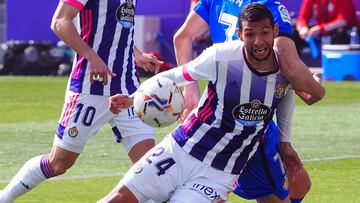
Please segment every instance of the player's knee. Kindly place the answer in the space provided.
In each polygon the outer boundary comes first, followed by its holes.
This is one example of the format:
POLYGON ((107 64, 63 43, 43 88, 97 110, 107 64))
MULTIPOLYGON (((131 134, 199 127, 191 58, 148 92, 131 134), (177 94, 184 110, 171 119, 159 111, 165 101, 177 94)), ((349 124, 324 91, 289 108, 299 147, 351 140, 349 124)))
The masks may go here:
POLYGON ((306 190, 305 194, 310 190, 311 186, 312 185, 311 180, 309 176, 305 170, 304 170, 306 174, 304 186, 305 192, 306 190))
POLYGON ((304 198, 310 189, 311 187, 311 181, 309 176, 305 168, 302 168, 302 169, 299 173, 294 180, 289 180, 290 196, 292 198, 304 198))
MULTIPOLYGON (((122 185, 120 188, 116 188, 103 198, 97 201, 97 203, 113 203, 117 202, 128 203, 135 203, 139 202, 135 196, 127 187, 122 185)), ((141 202, 143 202, 142 200, 141 202)))
POLYGON ((305 171, 305 167, 304 169, 303 167, 299 174, 299 176, 301 179, 302 180, 298 182, 302 182, 298 184, 303 185, 304 197, 306 193, 310 190, 311 186, 311 181, 309 176, 306 170, 305 171))
POLYGON ((129 157, 133 163, 137 162, 143 155, 153 147, 155 146, 155 141, 154 139, 149 137, 145 139, 143 138, 145 137, 135 136, 131 136, 123 138, 122 142, 125 148, 128 152, 129 157))

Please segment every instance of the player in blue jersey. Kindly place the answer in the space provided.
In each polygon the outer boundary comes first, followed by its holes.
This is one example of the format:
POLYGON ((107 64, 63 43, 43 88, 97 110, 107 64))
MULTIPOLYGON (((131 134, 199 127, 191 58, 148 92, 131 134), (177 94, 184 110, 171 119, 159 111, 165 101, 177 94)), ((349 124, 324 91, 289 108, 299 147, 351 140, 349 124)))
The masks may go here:
POLYGON ((64 173, 73 165, 83 149, 87 141, 106 123, 110 124, 116 136, 123 144, 130 158, 134 162, 138 159, 155 144, 154 139, 154 131, 139 120, 131 108, 116 116, 108 110, 108 98, 116 93, 133 94, 139 85, 139 79, 136 73, 134 61, 140 66, 147 70, 152 71, 162 63, 141 52, 134 47, 133 37, 134 33, 134 19, 136 0, 61 0, 53 17, 52 28, 60 38, 77 52, 65 96, 65 101, 52 148, 50 153, 32 158, 24 165, 0 194, 0 203, 9 203, 47 179, 64 173), (79 28, 79 33, 72 20, 76 17, 79 28))
MULTIPOLYGON (((211 39, 216 43, 226 41, 230 41, 236 39, 235 31, 237 27, 237 16, 245 5, 255 1, 234 1, 212 0, 200 0, 193 11, 191 11, 186 21, 175 35, 174 40, 176 55, 179 64, 183 64, 189 61, 192 57, 192 44, 193 40, 210 30, 211 39)), ((260 202, 274 202, 282 200, 286 201, 288 194, 287 179, 282 168, 282 164, 279 158, 277 147, 278 147, 277 129, 275 125, 270 125, 275 127, 269 129, 265 140, 266 144, 265 150, 259 149, 252 160, 248 164, 239 180, 239 185, 235 193, 247 199, 256 199, 260 202), (264 154, 266 151, 266 159, 264 160, 264 154)), ((291 34, 290 17, 285 6, 273 1, 259 1, 270 9, 274 17, 275 23, 279 25, 279 34, 277 46, 292 45, 290 38, 291 34)), ((306 194, 310 187, 310 180, 304 168, 297 166, 299 168, 298 173, 295 177, 290 174, 291 178, 289 184, 291 188, 290 193, 291 200, 294 202, 300 201, 306 194)), ((285 161, 295 159, 295 166, 301 164, 300 160, 290 144, 290 137, 280 143, 280 148, 285 161)), ((194 83, 185 87, 184 93, 186 97, 191 99, 186 99, 188 107, 191 110, 198 100, 198 96, 196 84, 194 83)), ((293 173, 290 169, 290 164, 287 164, 287 173, 293 173)), ((288 48, 291 53, 291 48, 296 52, 295 46, 288 48)), ((293 60, 296 65, 297 57, 293 60)), ((287 59, 293 59, 286 55, 287 59)), ((300 60, 297 64, 303 64, 300 60)), ((187 115, 185 113, 183 119, 187 115)))
MULTIPOLYGON (((180 53, 185 52, 184 59, 178 59, 178 62, 183 63, 191 59, 192 41, 210 29, 211 37, 214 43, 217 43, 236 39, 237 17, 241 10, 241 8, 250 3, 255 2, 264 3, 275 15, 275 22, 279 23, 281 32, 279 37, 275 41, 275 46, 282 57, 281 68, 283 72, 295 89, 303 91, 308 98, 301 97, 306 103, 311 104, 320 100, 325 95, 325 90, 317 81, 313 79, 312 75, 306 66, 299 57, 294 42, 288 37, 291 36, 290 17, 286 7, 273 0, 199 0, 195 9, 197 11, 191 11, 184 25, 180 28, 174 40, 174 45, 179 44, 176 52, 180 53), (185 29, 186 23, 191 23, 196 26, 185 29)), ((184 120, 189 112, 197 105, 199 94, 195 84, 184 87, 184 94, 186 101, 184 114, 180 120, 184 120)))
MULTIPOLYGON (((271 12, 262 4, 250 4, 242 10, 239 20, 240 28, 237 34, 242 41, 238 40, 214 45, 206 50, 196 59, 184 65, 159 74, 150 80, 156 83, 156 77, 165 77, 171 79, 178 85, 185 85, 198 80, 207 80, 208 84, 197 107, 193 110, 188 118, 136 163, 125 175, 118 185, 105 197, 98 202, 143 202, 150 199, 160 202, 170 199, 170 202, 223 202, 228 199, 228 195, 234 188, 234 183, 238 178, 249 159, 253 156, 257 149, 265 131, 268 127, 276 110, 279 125, 281 138, 289 133, 290 128, 289 122, 294 104, 293 90, 289 90, 289 83, 280 71, 278 53, 273 51, 274 39, 278 33, 278 28, 274 23, 271 12)), ((119 107, 128 107, 132 105, 132 98, 122 94, 111 97, 110 105, 113 112, 119 111, 119 107)))

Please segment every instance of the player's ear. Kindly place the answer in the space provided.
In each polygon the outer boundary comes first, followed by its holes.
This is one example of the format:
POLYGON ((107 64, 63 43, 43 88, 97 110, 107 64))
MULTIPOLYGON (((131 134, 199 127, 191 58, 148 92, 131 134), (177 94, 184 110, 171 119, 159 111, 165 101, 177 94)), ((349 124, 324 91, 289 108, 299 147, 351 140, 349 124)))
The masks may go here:
POLYGON ((241 28, 237 28, 236 30, 238 37, 241 41, 243 41, 242 32, 241 28))
POLYGON ((279 26, 276 24, 275 24, 273 29, 274 33, 274 38, 276 38, 278 36, 279 32, 279 26))

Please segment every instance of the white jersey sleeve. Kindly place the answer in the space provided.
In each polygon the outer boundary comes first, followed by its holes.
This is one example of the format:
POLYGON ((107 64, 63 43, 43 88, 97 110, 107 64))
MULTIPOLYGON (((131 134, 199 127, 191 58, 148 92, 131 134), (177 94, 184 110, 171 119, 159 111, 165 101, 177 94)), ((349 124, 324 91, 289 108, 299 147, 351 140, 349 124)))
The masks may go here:
POLYGON ((292 90, 288 90, 286 94, 279 104, 276 113, 277 121, 279 132, 280 141, 283 142, 291 142, 292 120, 294 109, 294 91, 292 90))
POLYGON ((155 78, 160 77, 165 77, 170 79, 174 81, 178 86, 182 86, 190 83, 194 81, 200 80, 215 81, 217 72, 216 69, 216 63, 215 59, 216 53, 216 47, 212 46, 212 47, 206 49, 200 56, 186 64, 161 73, 154 76, 155 78))

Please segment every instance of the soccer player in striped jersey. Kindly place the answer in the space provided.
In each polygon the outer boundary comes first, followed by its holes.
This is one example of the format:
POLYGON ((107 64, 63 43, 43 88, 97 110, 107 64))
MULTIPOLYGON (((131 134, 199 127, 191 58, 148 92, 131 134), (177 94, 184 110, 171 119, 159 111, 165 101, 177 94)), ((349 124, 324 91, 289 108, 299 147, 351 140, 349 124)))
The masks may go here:
MULTIPOLYGON (((315 85, 321 87, 312 77, 311 74, 307 75, 307 67, 300 66, 303 64, 297 56, 295 47, 291 37, 291 19, 286 7, 278 2, 271 0, 253 0, 235 1, 213 0, 200 0, 189 14, 185 22, 174 37, 175 50, 178 62, 181 65, 192 59, 192 41, 210 30, 211 39, 214 43, 218 43, 237 39, 236 30, 237 26, 237 17, 241 10, 247 5, 253 2, 258 2, 265 5, 272 12, 275 22, 279 27, 279 35, 276 39, 275 48, 282 50, 286 47, 286 54, 280 51, 281 61, 289 61, 293 63, 292 69, 304 68, 304 72, 315 85)), ((295 176, 291 174, 289 168, 293 168, 286 164, 290 179, 285 175, 282 164, 278 151, 283 155, 283 160, 289 163, 289 160, 295 160, 301 165, 299 157, 290 144, 291 140, 290 134, 279 143, 278 134, 276 125, 271 125, 272 127, 268 129, 263 143, 255 155, 247 165, 239 180, 239 184, 235 193, 244 198, 249 199, 256 199, 260 202, 281 202, 286 200, 289 193, 288 184, 290 188, 290 197, 292 202, 298 202, 305 196, 310 187, 310 179, 304 167, 300 166, 299 171, 295 176)), ((184 87, 184 94, 187 103, 186 105, 191 111, 199 100, 197 91, 196 82, 184 87)), ((189 111, 185 108, 184 118, 189 111)), ((282 67, 288 64, 281 63, 282 67)), ((281 71, 290 71, 285 69, 281 71)))
MULTIPOLYGON (((262 4, 250 4, 243 9, 239 18, 240 29, 238 31, 239 40, 217 44, 207 49, 196 59, 186 64, 162 73, 151 79, 155 82, 157 77, 165 77, 171 79, 178 85, 185 85, 197 80, 207 80, 208 84, 197 106, 187 119, 137 162, 126 174, 117 186, 105 197, 98 202, 143 202, 150 199, 160 202, 168 200, 176 202, 225 202, 228 198, 228 194, 234 190, 234 185, 249 159, 253 156, 265 131, 268 127, 275 112, 278 118, 285 118, 278 121, 279 128, 283 129, 279 136, 285 136, 290 130, 287 120, 293 115, 287 112, 293 108, 293 92, 289 87, 289 83, 280 71, 278 54, 273 50, 274 40, 278 33, 278 28, 275 24, 271 12, 262 4)), ((116 112, 119 107, 127 107, 132 105, 132 99, 128 96, 119 94, 112 97, 110 103, 112 111, 116 112)))
POLYGON ((109 123, 118 140, 122 142, 130 158, 134 162, 140 158, 145 152, 155 145, 154 138, 154 130, 141 122, 134 113, 133 108, 116 115, 110 112, 108 108, 108 98, 118 93, 133 94, 139 85, 139 79, 136 73, 135 62, 148 71, 153 71, 162 63, 134 48, 134 20, 136 0, 61 0, 54 14, 51 27, 60 38, 77 52, 69 79, 62 114, 58 124, 53 146, 50 153, 32 158, 24 165, 0 194, 0 203, 12 202, 17 198, 47 179, 65 173, 75 162, 87 142, 105 123, 109 123), (76 17, 79 30, 78 32, 73 21, 76 17))

